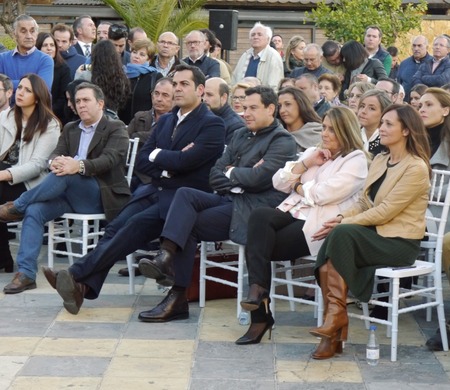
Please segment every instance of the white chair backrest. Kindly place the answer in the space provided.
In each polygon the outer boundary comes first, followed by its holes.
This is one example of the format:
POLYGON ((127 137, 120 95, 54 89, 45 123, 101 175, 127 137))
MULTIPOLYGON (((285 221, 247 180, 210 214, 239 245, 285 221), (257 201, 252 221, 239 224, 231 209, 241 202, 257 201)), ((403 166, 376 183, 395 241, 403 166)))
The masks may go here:
POLYGON ((139 138, 137 137, 129 140, 129 147, 127 152, 126 163, 127 170, 126 179, 128 183, 128 185, 130 185, 135 163, 135 159, 136 159, 139 142, 139 138))
POLYGON ((432 241, 437 241, 436 246, 436 250, 435 257, 437 261, 438 256, 440 260, 436 262, 440 269, 442 251, 443 237, 445 233, 446 224, 450 205, 450 188, 449 183, 450 175, 450 171, 440 170, 433 170, 432 173, 431 186, 428 204, 429 207, 433 206, 434 214, 428 213, 426 215, 427 226, 437 225, 437 232, 436 228, 427 230, 426 235, 432 241))

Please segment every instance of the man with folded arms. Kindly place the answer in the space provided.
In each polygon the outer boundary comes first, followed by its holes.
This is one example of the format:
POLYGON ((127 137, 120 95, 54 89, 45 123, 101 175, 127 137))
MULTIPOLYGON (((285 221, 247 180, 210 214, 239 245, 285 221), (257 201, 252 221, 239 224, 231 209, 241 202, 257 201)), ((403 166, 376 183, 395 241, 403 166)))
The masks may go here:
POLYGON ((168 210, 178 188, 189 187, 205 191, 211 191, 208 181, 208 175, 211 168, 224 149, 224 124, 222 119, 212 114, 201 100, 204 90, 205 76, 198 68, 186 65, 178 65, 173 78, 174 109, 160 118, 149 139, 144 145, 138 155, 135 168, 142 173, 152 178, 151 183, 138 187, 134 192, 132 198, 115 219, 107 225, 104 235, 99 241, 96 248, 66 270, 62 270, 57 273, 48 268, 44 268, 44 274, 49 282, 58 292, 63 299, 65 308, 72 314, 77 314, 82 306, 84 298, 91 299, 97 298, 110 269, 117 262, 138 249, 146 249, 149 243, 160 236, 168 210))
POLYGON ((243 104, 246 127, 236 130, 222 157, 217 161, 210 173, 210 185, 217 192, 213 194, 190 188, 182 188, 177 191, 167 216, 162 233, 161 253, 153 260, 141 259, 138 267, 143 275, 155 279, 160 285, 173 286, 166 297, 155 308, 140 313, 139 320, 146 322, 163 322, 188 318, 189 312, 186 290, 191 281, 195 255, 198 241, 220 241, 230 239, 239 244, 246 244, 248 217, 253 209, 264 206, 276 207, 286 195, 274 189, 272 183, 272 175, 289 160, 294 160, 296 155, 296 146, 294 138, 275 119, 278 103, 277 95, 272 88, 265 86, 258 86, 246 90, 243 104))

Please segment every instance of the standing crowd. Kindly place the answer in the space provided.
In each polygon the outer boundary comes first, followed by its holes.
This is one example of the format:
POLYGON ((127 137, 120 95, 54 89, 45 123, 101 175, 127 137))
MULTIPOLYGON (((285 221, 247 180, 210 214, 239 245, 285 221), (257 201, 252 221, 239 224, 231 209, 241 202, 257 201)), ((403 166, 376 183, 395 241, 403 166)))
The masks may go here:
MULTIPOLYGON (((367 26, 363 44, 354 39, 343 44, 328 40, 321 46, 294 35, 284 53, 283 38, 258 21, 249 32, 250 48, 243 53, 233 70, 221 57, 221 43, 209 29, 193 30, 183 38, 187 56, 179 59, 180 40, 172 31, 162 33, 154 44, 142 28, 102 22, 97 27, 90 16, 80 16, 71 26, 56 24, 49 33, 40 33, 35 19, 21 14, 13 24, 17 47, 0 55, 0 270, 17 273, 3 289, 5 294, 16 294, 36 287, 36 274, 46 223, 66 213, 106 213, 107 225, 96 247, 67 269, 57 270, 41 267, 47 280, 62 298, 65 310, 77 315, 86 299, 97 299, 110 269, 133 251, 160 246, 157 256, 140 258, 138 272, 171 290, 157 306, 139 314, 141 322, 165 322, 189 317, 186 289, 190 286, 198 242, 231 240, 245 246, 250 290, 240 306, 251 312, 251 326, 235 344, 258 344, 275 323, 269 308, 272 260, 293 260, 309 255, 317 256, 315 274, 324 298, 325 319, 323 325, 309 332, 322 339, 312 356, 323 360, 340 353, 348 332, 347 293, 366 303, 371 297, 376 268, 410 266, 417 258, 424 233, 431 168, 450 169, 450 57, 450 37, 441 34, 433 40, 431 55, 424 35, 412 39, 412 55, 399 64, 395 46, 384 50, 379 26, 367 26), (130 187, 124 176, 129 138, 139 137, 140 146, 130 187), (21 221, 21 243, 14 263, 9 247, 8 222, 21 221)), ((444 269, 450 279, 450 233, 444 243, 444 269)), ((433 350, 443 349, 439 332, 426 344, 433 350)))

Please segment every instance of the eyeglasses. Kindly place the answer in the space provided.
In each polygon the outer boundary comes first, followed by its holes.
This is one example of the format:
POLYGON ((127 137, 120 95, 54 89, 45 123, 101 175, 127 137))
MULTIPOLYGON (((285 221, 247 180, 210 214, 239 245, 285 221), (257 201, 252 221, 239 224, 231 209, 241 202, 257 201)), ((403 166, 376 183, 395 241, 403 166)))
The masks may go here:
POLYGON ((205 41, 186 41, 185 44, 187 46, 194 45, 192 46, 197 46, 204 42, 205 41))
POLYGON ((235 101, 240 100, 238 101, 242 102, 244 101, 246 96, 245 95, 243 96, 238 96, 232 95, 231 98, 232 101, 235 101))
POLYGON ((164 46, 164 45, 171 46, 177 46, 178 44, 178 43, 167 41, 161 40, 163 41, 157 41, 157 43, 164 46))

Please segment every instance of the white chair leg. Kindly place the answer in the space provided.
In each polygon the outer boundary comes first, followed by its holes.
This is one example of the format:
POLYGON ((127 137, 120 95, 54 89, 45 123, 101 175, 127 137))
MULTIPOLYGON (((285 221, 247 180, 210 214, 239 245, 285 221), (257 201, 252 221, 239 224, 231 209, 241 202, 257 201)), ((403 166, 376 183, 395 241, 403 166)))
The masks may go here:
MULTIPOLYGON (((269 306, 272 313, 273 318, 275 319, 275 313, 276 315, 275 306, 275 300, 276 299, 272 298, 275 293, 275 287, 276 289, 275 282, 272 281, 271 284, 269 296, 271 297, 270 302, 270 306, 269 306)), ((272 278, 276 276, 276 264, 275 262, 271 262, 271 272, 272 278)))
MULTIPOLYGON (((368 303, 364 302, 361 303, 362 307, 363 313, 364 316, 369 317, 369 312, 368 303)), ((369 330, 370 328, 370 321, 368 320, 364 320, 366 329, 369 330)))
MULTIPOLYGON (((287 284, 287 289, 288 295, 290 298, 294 298, 294 288, 292 284, 287 284)), ((285 277, 287 281, 292 281, 292 269, 288 269, 285 273, 285 277)), ((295 311, 295 302, 291 300, 289 301, 290 311, 295 311)), ((288 267, 291 265, 291 262, 289 261, 284 262, 286 263, 288 267)))
POLYGON ((237 317, 238 319, 240 315, 242 310, 240 303, 243 299, 243 291, 244 275, 245 261, 246 263, 245 256, 245 246, 243 245, 239 245, 238 264, 238 270, 237 281, 238 285, 237 292, 237 317))
POLYGON ((53 220, 48 222, 48 267, 53 269, 54 265, 54 255, 53 251, 54 247, 54 239, 53 241, 55 226, 54 227, 54 222, 53 220))
POLYGON ((205 307, 206 283, 205 277, 206 271, 206 266, 205 262, 206 258, 206 242, 202 242, 200 248, 200 267, 199 288, 199 307, 205 307))
POLYGON ((135 292, 135 269, 133 265, 134 261, 134 257, 133 254, 130 254, 126 256, 127 266, 129 274, 129 294, 134 296, 135 292))
POLYGON ((399 297, 399 278, 394 278, 392 288, 393 288, 392 293, 392 318, 391 341, 391 361, 393 362, 397 361, 397 355, 398 333, 398 319, 399 297))
MULTIPOLYGON (((318 327, 322 326, 323 322, 324 306, 323 300, 322 291, 320 287, 315 289, 315 299, 318 305, 317 308, 317 325, 318 327)), ((316 308, 315 306, 315 310, 316 312, 316 308)))

